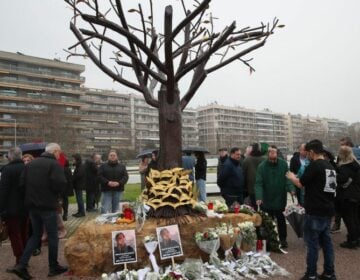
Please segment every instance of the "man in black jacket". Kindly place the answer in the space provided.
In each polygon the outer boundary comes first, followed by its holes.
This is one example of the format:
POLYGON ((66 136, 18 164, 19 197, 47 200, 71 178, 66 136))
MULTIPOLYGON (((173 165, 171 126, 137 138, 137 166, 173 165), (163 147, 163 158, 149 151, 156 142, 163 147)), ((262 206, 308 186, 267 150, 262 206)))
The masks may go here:
POLYGON ((3 167, 0 184, 0 215, 4 218, 8 228, 9 237, 14 256, 16 257, 16 264, 18 264, 25 248, 28 237, 28 221, 27 212, 25 209, 24 200, 25 194, 23 189, 19 185, 20 178, 25 166, 21 158, 21 150, 18 148, 11 148, 8 153, 8 158, 10 161, 7 165, 3 167))
POLYGON ((25 206, 29 209, 29 214, 33 229, 33 234, 27 243, 23 254, 20 259, 19 264, 14 267, 13 272, 22 279, 31 279, 27 269, 28 263, 33 253, 41 239, 43 225, 48 235, 48 244, 49 278, 67 271, 67 268, 59 265, 57 260, 58 254, 58 244, 57 215, 58 199, 60 195, 66 187, 66 179, 63 170, 57 161, 61 153, 61 149, 59 145, 55 143, 51 143, 46 146, 45 151, 42 155, 25 166, 24 172, 21 181, 25 188, 25 206))
POLYGON ((239 148, 235 147, 231 149, 229 158, 227 158, 220 172, 217 182, 221 190, 221 194, 225 200, 226 204, 230 207, 234 202, 237 202, 243 204, 244 177, 242 169, 240 165, 241 152, 239 148))
POLYGON ((86 210, 87 212, 91 212, 96 211, 95 205, 96 203, 96 194, 100 191, 98 174, 98 170, 100 166, 101 162, 101 155, 96 153, 94 153, 90 159, 85 162, 85 175, 86 197, 86 210))
POLYGON ((114 213, 118 211, 119 207, 119 203, 121 199, 124 189, 125 185, 128 180, 128 174, 125 165, 121 164, 118 160, 118 156, 116 150, 110 150, 108 157, 108 161, 99 167, 99 177, 101 184, 102 197, 101 208, 101 213, 114 213))

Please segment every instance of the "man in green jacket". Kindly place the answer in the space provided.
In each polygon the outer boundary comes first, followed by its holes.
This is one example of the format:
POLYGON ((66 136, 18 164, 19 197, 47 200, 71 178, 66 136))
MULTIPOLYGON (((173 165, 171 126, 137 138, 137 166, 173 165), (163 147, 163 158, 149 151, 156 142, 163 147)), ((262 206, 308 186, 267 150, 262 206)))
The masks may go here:
POLYGON ((278 229, 281 247, 286 249, 288 245, 286 240, 287 234, 286 222, 283 213, 285 209, 287 201, 287 192, 295 193, 295 189, 291 182, 286 178, 286 174, 288 171, 288 167, 287 162, 279 158, 278 157, 278 150, 276 146, 270 145, 268 151, 268 157, 258 166, 256 174, 255 191, 256 201, 257 205, 261 205, 261 209, 277 220, 278 229))

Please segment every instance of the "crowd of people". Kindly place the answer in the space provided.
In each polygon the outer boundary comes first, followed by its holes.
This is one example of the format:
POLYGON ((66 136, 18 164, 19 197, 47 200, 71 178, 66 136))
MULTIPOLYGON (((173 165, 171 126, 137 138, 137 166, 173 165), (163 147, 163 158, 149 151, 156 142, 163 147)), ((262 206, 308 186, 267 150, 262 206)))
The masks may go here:
POLYGON ((6 270, 10 273, 14 273, 22 279, 32 279, 27 269, 30 257, 40 255, 42 241, 47 240, 48 244, 48 261, 49 269, 48 278, 67 272, 67 267, 58 264, 58 248, 59 238, 65 237, 66 233, 64 222, 68 217, 69 196, 76 195, 77 213, 72 215, 76 218, 84 217, 87 212, 97 211, 101 195, 101 202, 100 213, 117 212, 119 204, 128 176, 125 166, 119 162, 117 153, 114 149, 109 152, 107 161, 102 163, 100 154, 95 154, 89 159, 84 162, 79 154, 72 155, 74 170, 71 171, 69 161, 62 152, 60 146, 56 143, 49 143, 40 157, 35 158, 30 154, 22 154, 20 148, 11 148, 7 155, 9 163, 2 168, 0 184, 0 215, 7 225, 9 238, 15 259, 15 265, 6 270), (83 191, 86 191, 86 208, 83 199, 83 191))
MULTIPOLYGON (((268 214, 276 220, 281 247, 288 248, 286 220, 283 213, 287 204, 288 193, 297 198, 297 203, 305 208, 304 239, 307 249, 307 269, 303 279, 326 279, 335 280, 334 251, 330 234, 339 231, 341 218, 347 230, 347 239, 339 245, 350 250, 360 247, 360 166, 353 152, 353 144, 349 138, 342 138, 336 158, 323 145, 321 141, 314 140, 301 144, 298 151, 292 156, 289 166, 276 146, 255 143, 246 148, 244 156, 236 146, 229 151, 225 148, 220 149, 217 170, 217 182, 222 196, 229 208, 236 204, 247 204, 268 214), (318 276, 316 272, 319 246, 324 252, 324 272, 318 276)), ((67 234, 63 222, 68 219, 69 196, 76 196, 77 212, 72 215, 76 218, 84 217, 89 212, 113 213, 118 211, 119 203, 123 196, 124 189, 129 177, 125 166, 121 163, 115 150, 109 150, 107 161, 102 162, 100 154, 95 154, 84 162, 79 154, 72 154, 73 172, 70 167, 70 163, 57 143, 49 143, 40 157, 36 158, 29 154, 23 154, 19 148, 10 149, 7 156, 9 163, 1 169, 0 192, 0 214, 7 224, 9 236, 16 264, 6 272, 17 274, 21 279, 32 279, 27 269, 30 258, 41 253, 41 242, 46 238, 48 242, 48 253, 49 277, 64 273, 68 269, 58 263, 58 241, 67 234), (84 202, 83 192, 87 194, 84 202)), ((207 161, 203 151, 196 151, 194 159, 190 153, 185 153, 182 159, 183 168, 189 170, 189 179, 194 182, 198 193, 198 200, 206 202, 206 179, 207 161)), ((139 161, 139 170, 141 177, 141 190, 145 188, 147 175, 151 169, 157 169, 157 150, 152 153, 150 162, 146 155, 139 161)))
POLYGON ((277 147, 273 145, 263 147, 259 144, 255 143, 248 147, 243 158, 239 148, 232 148, 229 156, 225 148, 219 150, 217 177, 217 183, 220 188, 221 194, 228 206, 231 207, 236 203, 242 204, 246 203, 256 209, 260 209, 276 219, 281 248, 288 248, 286 221, 283 213, 287 204, 288 193, 297 198, 297 203, 305 208, 304 239, 307 249, 307 256, 306 260, 307 268, 302 280, 325 279, 336 280, 334 264, 334 250, 331 239, 331 234, 339 231, 341 218, 343 219, 347 232, 347 239, 339 245, 348 249, 354 249, 360 246, 360 166, 353 152, 353 144, 349 138, 345 137, 340 142, 337 158, 318 140, 314 140, 301 144, 298 151, 293 156, 290 161, 290 166, 282 157, 277 147), (321 275, 317 275, 317 264, 319 247, 324 251, 324 270, 321 275), (333 227, 331 224, 334 216, 333 227))

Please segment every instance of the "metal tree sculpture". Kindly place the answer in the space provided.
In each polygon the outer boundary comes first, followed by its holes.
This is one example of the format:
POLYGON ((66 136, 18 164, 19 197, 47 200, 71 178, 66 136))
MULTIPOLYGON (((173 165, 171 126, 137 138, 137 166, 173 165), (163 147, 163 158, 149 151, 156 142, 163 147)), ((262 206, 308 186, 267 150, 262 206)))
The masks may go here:
POLYGON ((186 107, 208 75, 234 61, 240 61, 250 68, 250 72, 255 71, 249 63, 251 59, 242 59, 246 55, 263 46, 276 27, 281 27, 276 19, 270 24, 263 24, 254 28, 247 27, 242 29, 237 29, 234 21, 220 32, 214 32, 214 18, 210 12, 206 14, 211 0, 193 1, 195 8, 191 11, 187 9, 184 0, 180 1, 185 17, 173 28, 173 9, 171 5, 165 7, 163 34, 158 33, 154 26, 153 2, 149 0, 148 5, 150 15, 146 17, 139 2, 137 9, 129 9, 127 17, 124 12, 123 1, 117 0, 102 1, 98 0, 64 0, 72 7, 74 14, 70 27, 78 40, 76 44, 69 48, 69 54, 87 56, 104 72, 116 81, 142 94, 149 105, 159 109, 159 118, 160 147, 159 156, 159 169, 169 169, 181 165, 182 131, 181 111, 186 107), (192 75, 190 84, 186 92, 180 96, 178 84, 187 74, 192 75), (139 14, 141 27, 130 25, 127 18, 132 17, 139 14), (116 66, 133 70, 135 77, 124 77, 122 69, 119 73, 116 66), (112 62, 104 61, 105 47, 113 49, 112 62), (81 45, 86 53, 80 54, 71 50, 81 45), (160 85, 157 98, 153 97, 156 86, 160 85), (181 32, 183 37, 181 41, 177 39, 181 32), (78 27, 85 24, 89 29, 78 27), (212 57, 218 57, 210 63, 212 57))

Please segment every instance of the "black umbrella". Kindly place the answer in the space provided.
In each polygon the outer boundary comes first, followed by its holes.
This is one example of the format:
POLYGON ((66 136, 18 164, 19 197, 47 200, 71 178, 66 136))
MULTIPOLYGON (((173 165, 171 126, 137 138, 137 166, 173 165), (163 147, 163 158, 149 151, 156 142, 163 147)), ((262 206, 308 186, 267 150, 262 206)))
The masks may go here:
POLYGON ((286 218, 296 234, 298 238, 302 238, 303 236, 304 226, 305 218, 305 214, 302 214, 294 212, 286 216, 286 218))
POLYGON ((28 143, 22 144, 19 146, 23 154, 27 153, 33 155, 34 157, 38 157, 39 156, 45 151, 46 143, 42 142, 38 143, 28 143))
POLYGON ((209 153, 209 152, 206 148, 199 146, 190 146, 183 148, 182 152, 183 151, 184 153, 188 153, 197 152, 209 153))
POLYGON ((157 151, 157 149, 146 149, 142 151, 136 156, 136 158, 140 158, 144 157, 151 156, 151 154, 155 151, 157 151))
MULTIPOLYGON (((296 234, 298 238, 302 238, 303 236, 305 217, 305 212, 303 207, 299 206, 295 206, 295 208, 294 209, 294 205, 290 205, 284 210, 284 215, 296 234)), ((294 204, 294 199, 292 195, 292 200, 294 204)))

